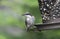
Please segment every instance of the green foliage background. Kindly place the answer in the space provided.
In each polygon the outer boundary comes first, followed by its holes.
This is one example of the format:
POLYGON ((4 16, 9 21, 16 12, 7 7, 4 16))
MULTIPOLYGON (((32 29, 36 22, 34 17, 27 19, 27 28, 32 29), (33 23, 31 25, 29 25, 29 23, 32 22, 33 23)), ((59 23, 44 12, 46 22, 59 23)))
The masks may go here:
POLYGON ((26 19, 21 15, 28 11, 33 15, 36 17, 36 22, 34 23, 42 23, 42 20, 41 15, 39 9, 38 5, 39 7, 38 2, 38 0, 0 0, 0 8, 2 6, 3 9, 5 6, 5 10, 0 9, 0 26, 4 26, 3 27, 7 26, 18 27, 22 29, 23 29, 24 32, 20 34, 22 35, 14 36, 13 36, 5 32, 0 32, 0 39, 60 39, 60 30, 50 30, 39 32, 26 32, 25 29, 24 19, 26 19), (4 6, 4 7, 3 8, 3 6, 4 6))

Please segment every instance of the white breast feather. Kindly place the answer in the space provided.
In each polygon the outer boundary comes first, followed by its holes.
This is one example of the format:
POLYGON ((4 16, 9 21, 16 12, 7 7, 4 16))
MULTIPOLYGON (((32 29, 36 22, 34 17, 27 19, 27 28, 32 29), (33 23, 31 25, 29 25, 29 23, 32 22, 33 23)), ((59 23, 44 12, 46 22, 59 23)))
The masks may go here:
POLYGON ((27 18, 27 22, 29 25, 33 25, 35 20, 35 17, 33 16, 28 15, 27 18))

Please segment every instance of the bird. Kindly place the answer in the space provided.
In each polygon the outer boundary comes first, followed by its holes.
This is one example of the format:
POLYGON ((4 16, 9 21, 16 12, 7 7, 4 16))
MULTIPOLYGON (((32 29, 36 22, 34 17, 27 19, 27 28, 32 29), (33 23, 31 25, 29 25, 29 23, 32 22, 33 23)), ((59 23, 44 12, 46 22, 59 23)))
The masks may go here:
POLYGON ((35 18, 34 16, 29 13, 31 12, 27 12, 24 14, 25 18, 25 19, 26 31, 29 31, 32 26, 34 26, 35 18))

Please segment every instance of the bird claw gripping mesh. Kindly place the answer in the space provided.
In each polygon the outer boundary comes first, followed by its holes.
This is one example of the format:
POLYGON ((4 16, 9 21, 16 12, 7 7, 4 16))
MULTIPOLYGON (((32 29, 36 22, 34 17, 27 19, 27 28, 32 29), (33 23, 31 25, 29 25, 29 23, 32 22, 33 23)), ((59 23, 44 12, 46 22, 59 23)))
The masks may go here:
POLYGON ((39 4, 39 7, 43 21, 43 23, 50 23, 58 21, 56 20, 59 19, 58 23, 60 20, 60 0, 38 0, 39 4), (53 22, 53 20, 54 20, 54 21, 53 22))

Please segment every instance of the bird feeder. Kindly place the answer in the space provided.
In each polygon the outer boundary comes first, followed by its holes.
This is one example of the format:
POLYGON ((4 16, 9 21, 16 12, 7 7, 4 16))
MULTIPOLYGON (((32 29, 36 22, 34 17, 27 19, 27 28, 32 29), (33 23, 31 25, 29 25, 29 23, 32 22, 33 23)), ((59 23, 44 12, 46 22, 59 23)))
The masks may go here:
POLYGON ((59 29, 60 27, 60 0, 38 0, 39 5, 39 9, 41 13, 43 24, 36 24, 34 25, 38 28, 36 29, 42 30, 55 29, 59 29))

